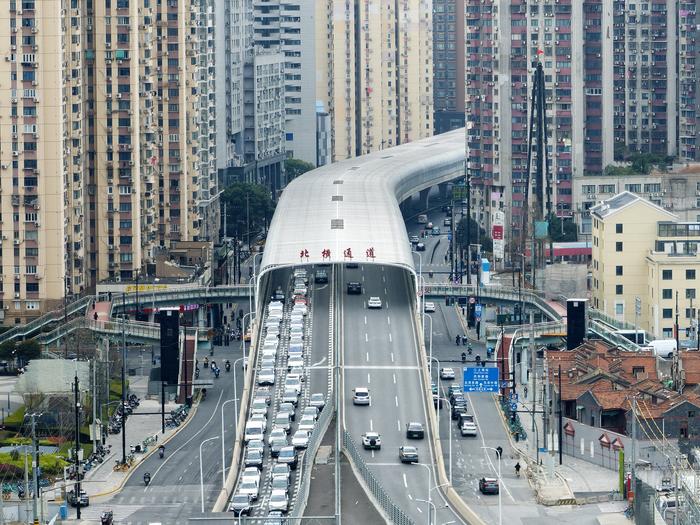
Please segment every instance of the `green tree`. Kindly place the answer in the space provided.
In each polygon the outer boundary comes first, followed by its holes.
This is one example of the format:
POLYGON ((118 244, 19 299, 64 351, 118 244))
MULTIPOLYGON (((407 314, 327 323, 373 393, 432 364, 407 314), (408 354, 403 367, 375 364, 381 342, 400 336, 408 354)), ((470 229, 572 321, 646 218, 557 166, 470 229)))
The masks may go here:
POLYGON ((482 252, 492 252, 492 240, 489 234, 488 236, 484 229, 479 227, 476 221, 471 218, 463 217, 457 225, 456 238, 458 244, 463 247, 467 248, 468 241, 472 244, 476 244, 478 239, 482 246, 482 252), (469 224, 469 240, 467 237, 467 224, 469 224))
POLYGON ((548 230, 549 235, 553 242, 573 242, 577 241, 577 225, 572 221, 563 220, 563 219, 551 213, 548 220, 549 223, 548 230))
POLYGON ((228 236, 237 235, 240 239, 249 234, 251 239, 261 230, 270 219, 274 211, 274 204, 269 191, 264 186, 250 183, 238 182, 227 187, 221 197, 222 201, 222 221, 225 214, 227 224, 225 232, 228 236), (225 205, 225 213, 223 208, 225 205))
POLYGON ((8 341, 4 341, 0 346, 0 359, 7 360, 13 359, 16 348, 16 344, 14 340, 10 340, 8 341))
POLYGON ((41 354, 41 347, 39 343, 33 339, 21 341, 17 346, 16 351, 16 356, 21 359, 26 363, 28 360, 39 358, 41 354))
POLYGON ((298 159, 285 159, 285 167, 286 177, 288 181, 292 181, 297 177, 311 170, 315 169, 314 165, 305 161, 298 159))

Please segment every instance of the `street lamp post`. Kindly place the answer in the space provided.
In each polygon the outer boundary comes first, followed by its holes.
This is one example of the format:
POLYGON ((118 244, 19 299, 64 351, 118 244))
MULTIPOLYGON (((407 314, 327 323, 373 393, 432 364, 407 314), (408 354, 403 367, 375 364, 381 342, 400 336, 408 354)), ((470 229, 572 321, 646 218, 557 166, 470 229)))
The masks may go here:
POLYGON ((253 288, 253 282, 255 279, 254 275, 253 277, 252 277, 248 280, 249 290, 249 295, 248 293, 249 301, 249 313, 254 311, 253 310, 253 296, 252 292, 253 288))
POLYGON ((429 525, 432 525, 433 522, 432 517, 433 513, 436 514, 436 508, 434 503, 430 500, 426 500, 418 498, 415 499, 416 503, 417 502, 427 503, 430 507, 429 508, 429 525))
MULTIPOLYGON (((427 502, 435 507, 432 503, 431 495, 432 479, 432 470, 431 466, 423 463, 415 463, 427 469, 428 473, 428 479, 427 502)), ((429 525, 432 525, 432 514, 429 513, 429 525)))
POLYGON ((433 346, 432 341, 433 327, 432 316, 427 313, 423 313, 423 324, 422 322, 423 333, 425 330, 425 321, 426 316, 430 322, 429 345, 429 371, 432 375, 432 350, 433 346))
POLYGON ((241 353, 243 357, 247 357, 245 355, 245 339, 246 327, 246 323, 245 321, 247 317, 251 317, 252 313, 250 310, 248 313, 244 314, 241 325, 241 353))
POLYGON ((499 525, 502 525, 502 511, 501 484, 502 480, 501 475, 501 468, 502 454, 496 448, 487 446, 482 446, 481 449, 486 449, 493 450, 496 454, 498 458, 498 467, 497 474, 499 487, 498 496, 499 518, 499 525))
POLYGON ((238 423, 238 406, 237 387, 236 370, 238 362, 244 361, 244 356, 234 361, 233 368, 233 375, 234 397, 233 399, 234 403, 234 411, 235 409, 234 417, 235 425, 237 429, 238 423))
POLYGON ((418 278, 416 284, 416 292, 418 296, 417 301, 417 305, 421 314, 423 313, 422 302, 422 295, 420 292, 420 286, 423 281, 422 276, 422 257, 420 253, 415 251, 411 252, 419 257, 419 267, 418 278))
MULTIPOLYGON (((225 437, 224 414, 224 408, 226 404, 237 401, 237 393, 238 392, 234 391, 234 398, 227 400, 222 403, 221 410, 221 445, 222 467, 222 487, 225 487, 226 472, 225 453, 225 437)), ((235 369, 234 374, 235 376, 235 369)))
POLYGON ((219 436, 214 436, 216 437, 209 438, 201 442, 199 448, 199 456, 200 478, 200 483, 201 505, 201 512, 204 513, 204 498, 203 479, 202 450, 202 446, 206 443, 214 440, 219 439, 219 436))
MULTIPOLYGON (((449 465, 448 473, 450 485, 452 484, 452 438, 452 429, 451 425, 448 425, 448 431, 449 435, 448 446, 448 467, 449 465)), ((452 413, 452 406, 450 402, 447 398, 442 397, 438 393, 438 407, 441 401, 448 403, 448 408, 452 413)), ((439 414, 439 407, 438 412, 439 414)))

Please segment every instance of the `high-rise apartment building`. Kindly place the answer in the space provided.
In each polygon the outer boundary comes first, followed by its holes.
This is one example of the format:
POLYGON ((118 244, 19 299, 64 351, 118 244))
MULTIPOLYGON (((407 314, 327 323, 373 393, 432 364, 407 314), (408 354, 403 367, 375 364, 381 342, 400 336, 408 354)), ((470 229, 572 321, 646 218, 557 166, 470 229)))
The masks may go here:
POLYGON ((0 110, 0 162, 5 199, 0 200, 0 212, 6 218, 2 227, 3 306, 10 323, 21 322, 61 303, 65 294, 77 294, 93 287, 101 279, 132 279, 159 247, 168 248, 171 241, 194 240, 210 235, 217 222, 212 196, 216 195, 214 118, 215 110, 206 65, 213 61, 201 38, 213 28, 213 12, 209 0, 169 0, 157 3, 149 0, 75 0, 66 3, 12 0, 3 12, 0 24, 0 52, 6 57, 0 64, 0 99, 8 101, 0 110))
POLYGON ((494 208, 507 201, 511 206, 505 209, 512 225, 512 235, 518 237, 523 227, 527 153, 527 136, 533 68, 539 59, 545 70, 549 154, 551 162, 552 198, 557 214, 568 218, 581 211, 572 209, 571 180, 586 173, 597 174, 627 153, 640 152, 696 159, 695 138, 696 79, 695 74, 696 2, 689 0, 678 4, 660 0, 630 1, 612 0, 499 2, 491 0, 465 0, 467 152, 469 171, 475 186, 479 189, 487 225, 494 208))
POLYGON ((284 164, 285 154, 284 131, 284 63, 280 48, 280 31, 279 2, 275 0, 226 0, 216 3, 217 20, 223 20, 224 24, 218 23, 215 39, 216 68, 213 75, 216 83, 217 133, 217 156, 216 161, 221 183, 225 186, 236 180, 263 184, 275 193, 285 185, 284 164), (274 92, 277 99, 260 104, 256 97, 262 92, 264 98, 274 92))
POLYGON ((465 62, 464 27, 465 17, 463 17, 465 4, 464 0, 433 0, 433 61, 434 71, 433 84, 434 106, 434 126, 436 134, 464 127, 464 72, 465 62))
POLYGON ((316 43, 317 97, 331 116, 333 161, 348 158, 433 135, 432 50, 432 3, 425 0, 400 0, 388 3, 377 0, 326 0, 317 3, 316 24, 316 43))

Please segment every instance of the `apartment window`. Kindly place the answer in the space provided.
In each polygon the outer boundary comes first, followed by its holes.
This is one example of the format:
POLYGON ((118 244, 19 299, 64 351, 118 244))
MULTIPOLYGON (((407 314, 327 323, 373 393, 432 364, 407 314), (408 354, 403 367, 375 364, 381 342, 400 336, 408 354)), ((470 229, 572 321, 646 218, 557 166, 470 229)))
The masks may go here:
POLYGON ((120 253, 120 262, 123 263, 128 263, 132 262, 133 258, 133 254, 129 252, 130 253, 120 253))
POLYGON ((131 245, 132 243, 132 236, 120 236, 120 244, 123 245, 131 245))
POLYGON ((617 295, 622 295, 623 293, 623 285, 618 284, 618 285, 615 286, 616 294, 617 295))
POLYGON ((665 339, 669 339, 673 337, 673 329, 671 328, 663 328, 662 331, 662 337, 665 339))
POLYGON ((690 288, 685 290, 685 295, 686 299, 695 299, 696 297, 696 289, 690 288))
POLYGON ((622 252, 623 250, 623 242, 618 242, 620 241, 616 242, 616 252, 622 252))
POLYGON ((40 306, 40 305, 39 301, 27 301, 26 300, 25 305, 26 310, 39 310, 40 306))
POLYGON ((26 288, 25 288, 27 292, 39 292, 39 283, 26 283, 26 288))
POLYGON ((696 315, 696 309, 694 308, 686 308, 685 311, 685 318, 688 319, 695 319, 696 315))
POLYGON ((695 280, 696 278, 696 270, 692 269, 686 269, 685 272, 686 280, 695 280))
POLYGON ((666 270, 662 270, 662 279, 665 280, 672 280, 673 276, 672 275, 672 270, 670 269, 664 269, 666 270))
POLYGON ((25 273, 28 274, 36 274, 37 270, 37 266, 35 265, 26 265, 25 268, 25 273))
POLYGON ((623 224, 619 223, 616 223, 615 227, 616 229, 616 233, 618 234, 622 234, 623 232, 623 224))
POLYGON ((673 309, 671 308, 666 308, 662 309, 662 315, 663 319, 672 319, 673 315, 673 309))
POLYGON ((673 293, 672 289, 662 289, 662 299, 672 299, 673 297, 673 293))
POLYGON ((624 303, 616 303, 615 306, 615 314, 619 316, 624 315, 624 303))
POLYGON ((619 265, 617 266, 616 267, 616 276, 622 276, 623 274, 623 266, 619 265))

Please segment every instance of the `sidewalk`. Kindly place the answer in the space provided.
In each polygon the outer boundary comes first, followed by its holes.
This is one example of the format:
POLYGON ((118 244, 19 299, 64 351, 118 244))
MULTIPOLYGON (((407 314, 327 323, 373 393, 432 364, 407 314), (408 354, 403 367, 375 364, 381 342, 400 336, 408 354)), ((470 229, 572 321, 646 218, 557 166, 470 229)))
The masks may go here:
MULTIPOLYGON (((87 492, 91 499, 109 496, 121 489, 132 472, 143 459, 152 453, 156 452, 159 444, 166 443, 175 433, 186 425, 187 421, 178 427, 166 428, 165 434, 161 434, 161 418, 155 415, 139 416, 138 413, 157 412, 161 410, 160 400, 146 399, 148 377, 144 376, 137 376, 130 379, 129 392, 137 395, 140 399, 140 404, 128 419, 126 426, 126 453, 130 455, 130 446, 141 443, 148 437, 157 436, 157 444, 149 446, 146 453, 135 453, 135 464, 128 471, 120 472, 112 470, 117 461, 121 460, 122 454, 122 434, 108 434, 106 441, 106 446, 111 446, 109 454, 105 457, 104 461, 86 473, 81 488, 87 492)), ((166 416, 179 405, 166 402, 165 408, 166 416)), ((191 411, 188 420, 193 416, 191 411)))

